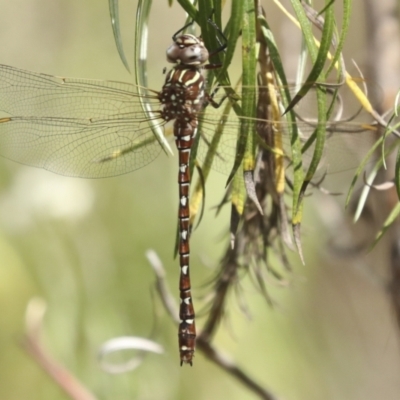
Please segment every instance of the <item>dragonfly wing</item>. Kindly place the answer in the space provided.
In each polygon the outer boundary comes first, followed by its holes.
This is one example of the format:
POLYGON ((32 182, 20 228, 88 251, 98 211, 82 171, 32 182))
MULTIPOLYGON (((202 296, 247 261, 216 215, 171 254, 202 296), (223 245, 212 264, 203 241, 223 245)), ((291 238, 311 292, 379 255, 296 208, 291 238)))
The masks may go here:
POLYGON ((132 119, 87 119, 47 117, 12 117, 0 119, 0 155, 17 162, 46 169, 61 175, 91 178, 111 177, 129 172, 145 166, 157 157, 161 149, 146 121, 139 123, 132 119))
MULTIPOLYGON (((120 116, 128 114, 133 118, 134 114, 139 120, 144 118, 139 96, 136 90, 136 86, 127 83, 108 81, 65 78, 27 71, 4 65, 0 65, 0 110, 11 115, 45 117, 92 118, 100 118, 120 116)), ((156 110, 159 103, 154 93, 140 98, 154 105, 156 110)))
MULTIPOLYGON (((327 127, 327 136, 323 155, 318 172, 315 177, 317 181, 324 175, 346 171, 355 170, 363 158, 371 148, 373 144, 379 137, 376 126, 354 122, 328 122, 327 127)), ((237 142, 240 132, 240 125, 244 118, 238 118, 232 111, 227 115, 220 114, 210 118, 210 113, 203 115, 200 131, 201 135, 198 156, 203 163, 213 152, 212 169, 225 174, 229 174, 232 168, 235 159, 237 142), (210 149, 215 145, 215 150, 210 149)), ((286 159, 290 165, 291 153, 291 139, 293 129, 284 121, 280 121, 276 126, 272 121, 256 119, 253 123, 253 127, 263 127, 264 131, 258 130, 258 134, 253 131, 259 143, 266 142, 258 135, 276 135, 278 130, 282 136, 283 152, 286 159)), ((298 133, 304 145, 315 130, 315 124, 298 121, 296 124, 298 133)), ((302 155, 303 167, 306 171, 313 157, 314 146, 312 145, 302 155)))

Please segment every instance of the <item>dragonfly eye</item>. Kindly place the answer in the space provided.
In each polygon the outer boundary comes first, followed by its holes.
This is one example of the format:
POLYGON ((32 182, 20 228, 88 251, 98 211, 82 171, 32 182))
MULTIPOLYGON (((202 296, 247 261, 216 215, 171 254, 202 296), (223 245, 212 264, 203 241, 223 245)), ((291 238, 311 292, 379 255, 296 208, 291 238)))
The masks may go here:
POLYGON ((181 62, 186 65, 201 65, 208 61, 208 57, 209 59, 209 54, 206 48, 202 45, 197 44, 186 48, 182 55, 181 62))
POLYGON ((172 63, 179 63, 183 65, 201 65, 205 63, 209 59, 209 54, 206 48, 205 48, 202 40, 192 35, 182 35, 176 39, 172 45, 168 48, 167 53, 167 60, 172 63))

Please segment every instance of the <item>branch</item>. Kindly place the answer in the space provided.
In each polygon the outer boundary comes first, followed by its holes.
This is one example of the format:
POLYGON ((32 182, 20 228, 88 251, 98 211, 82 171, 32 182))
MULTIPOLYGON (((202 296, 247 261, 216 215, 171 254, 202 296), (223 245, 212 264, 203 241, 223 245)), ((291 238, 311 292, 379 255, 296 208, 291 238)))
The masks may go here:
POLYGON ((56 361, 44 347, 41 338, 41 334, 43 319, 45 312, 46 305, 44 301, 35 297, 29 302, 26 313, 26 332, 23 338, 22 343, 23 348, 56 384, 73 400, 97 400, 97 398, 83 386, 81 382, 64 367, 56 361))

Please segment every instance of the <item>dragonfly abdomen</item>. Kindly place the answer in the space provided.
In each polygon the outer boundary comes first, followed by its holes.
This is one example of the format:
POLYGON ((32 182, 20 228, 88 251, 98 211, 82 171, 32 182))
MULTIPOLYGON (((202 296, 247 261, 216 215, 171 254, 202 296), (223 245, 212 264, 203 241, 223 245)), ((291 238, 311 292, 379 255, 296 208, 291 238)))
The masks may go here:
POLYGON ((195 315, 192 301, 189 263, 190 257, 190 247, 189 243, 190 233, 190 212, 189 203, 190 181, 190 170, 189 165, 190 151, 197 128, 197 120, 193 120, 188 123, 182 128, 179 120, 175 120, 174 129, 177 149, 179 154, 179 170, 178 174, 179 196, 179 210, 178 214, 179 224, 179 243, 178 250, 180 262, 180 278, 179 282, 180 300, 179 316, 180 322, 178 334, 181 363, 185 362, 191 364, 195 348, 196 329, 195 328, 195 315))
POLYGON ((195 314, 192 300, 189 262, 190 258, 190 212, 189 203, 190 181, 190 153, 198 126, 198 113, 202 108, 205 96, 204 91, 204 78, 202 74, 202 64, 208 60, 208 53, 203 44, 202 40, 191 35, 182 35, 175 38, 172 46, 167 51, 168 60, 177 64, 167 75, 165 83, 159 95, 159 99, 163 106, 161 113, 162 118, 167 121, 174 120, 174 135, 179 157, 179 171, 178 175, 179 195, 179 240, 178 249, 180 264, 180 278, 179 282, 180 300, 179 314, 180 320, 178 335, 181 364, 186 363, 191 365, 195 349, 196 332, 195 323, 195 314))

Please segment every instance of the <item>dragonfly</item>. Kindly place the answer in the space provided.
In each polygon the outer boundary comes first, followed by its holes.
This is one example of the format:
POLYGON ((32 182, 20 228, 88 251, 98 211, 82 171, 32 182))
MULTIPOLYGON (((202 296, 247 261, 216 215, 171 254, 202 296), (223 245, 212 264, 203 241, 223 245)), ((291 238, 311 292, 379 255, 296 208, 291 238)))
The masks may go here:
POLYGON ((0 119, 0 140, 3 150, 2 155, 18 162, 43 168, 62 175, 92 178, 115 176, 143 167, 157 157, 161 149, 144 114, 141 104, 144 98, 148 104, 154 102, 160 106, 156 118, 161 125, 174 120, 173 130, 179 163, 178 185, 179 189, 179 235, 178 248, 180 271, 179 285, 180 297, 179 315, 180 319, 178 334, 181 365, 185 363, 192 365, 196 339, 195 316, 192 298, 189 264, 190 254, 189 240, 190 230, 189 222, 190 218, 189 200, 190 184, 190 152, 198 129, 198 115, 207 99, 203 70, 209 58, 209 53, 200 37, 189 34, 174 34, 172 44, 167 50, 167 60, 175 65, 167 74, 162 89, 149 95, 139 96, 133 85, 119 82, 61 78, 22 70, 10 66, 0 65, 0 110, 12 115, 0 119))
MULTIPOLYGON (((66 78, 22 70, 11 66, 0 65, 0 108, 6 115, 0 118, 0 155, 20 163, 38 167, 63 175, 85 178, 103 178, 127 173, 143 167, 153 161, 160 153, 162 148, 153 133, 153 126, 164 126, 173 120, 173 133, 178 154, 179 171, 178 175, 179 197, 178 226, 178 248, 180 272, 179 285, 180 298, 178 339, 180 355, 180 363, 192 365, 196 340, 195 314, 191 291, 190 268, 190 216, 189 200, 191 175, 189 162, 193 144, 199 131, 202 137, 206 137, 204 148, 212 139, 216 129, 221 123, 221 111, 208 114, 209 104, 215 105, 215 101, 207 92, 204 72, 209 62, 210 53, 199 36, 178 33, 174 35, 172 44, 167 50, 167 60, 175 65, 166 75, 164 85, 160 91, 147 90, 143 94, 135 85, 121 82, 66 78), (148 117, 143 110, 143 100, 155 111, 148 117)), ((234 156, 240 118, 230 113, 224 117, 224 132, 221 140, 220 153, 216 158, 215 170, 224 170, 234 156)), ((299 122, 304 131, 310 132, 314 129, 310 124, 299 122)))

